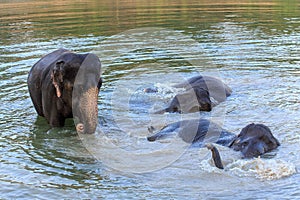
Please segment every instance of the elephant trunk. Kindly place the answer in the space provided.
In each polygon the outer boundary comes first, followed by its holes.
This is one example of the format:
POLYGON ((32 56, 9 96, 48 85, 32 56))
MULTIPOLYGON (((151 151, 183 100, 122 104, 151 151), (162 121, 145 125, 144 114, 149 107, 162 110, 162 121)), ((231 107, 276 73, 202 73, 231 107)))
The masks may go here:
POLYGON ((80 96, 78 100, 77 105, 74 105, 78 108, 73 108, 73 112, 75 110, 74 116, 76 116, 76 120, 75 121, 76 125, 76 129, 78 133, 87 134, 91 134, 95 133, 97 125, 98 119, 98 111, 97 102, 99 90, 97 87, 92 87, 94 88, 90 88, 81 95, 80 96))
POLYGON ((74 83, 72 95, 72 106, 73 116, 75 123, 77 132, 80 133, 91 134, 95 133, 97 127, 98 117, 98 109, 97 107, 99 90, 101 86, 102 82, 101 75, 101 64, 99 59, 96 55, 92 54, 85 54, 83 62, 81 64, 76 76, 74 83))

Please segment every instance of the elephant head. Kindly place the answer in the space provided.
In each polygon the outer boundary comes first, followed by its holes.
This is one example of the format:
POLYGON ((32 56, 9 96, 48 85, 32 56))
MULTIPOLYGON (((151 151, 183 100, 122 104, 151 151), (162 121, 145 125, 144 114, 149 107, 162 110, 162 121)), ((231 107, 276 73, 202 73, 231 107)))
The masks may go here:
POLYGON ((262 124, 253 124, 253 123, 248 125, 244 128, 242 130, 235 140, 230 144, 230 147, 237 151, 241 151, 243 155, 245 158, 249 158, 256 157, 272 150, 277 148, 280 144, 279 142, 273 135, 268 127, 262 124))
POLYGON ((99 90, 102 84, 102 81, 100 76, 101 72, 101 65, 98 57, 93 54, 87 54, 79 69, 74 82, 73 92, 72 105, 73 116, 76 127, 77 133, 94 133, 96 129, 98 120, 98 110, 97 103, 99 90))
POLYGON ((201 88, 196 87, 194 88, 188 89, 188 90, 178 94, 173 98, 169 106, 166 110, 168 112, 175 112, 186 113, 202 111, 211 111, 212 107, 212 103, 210 99, 208 91, 201 88))

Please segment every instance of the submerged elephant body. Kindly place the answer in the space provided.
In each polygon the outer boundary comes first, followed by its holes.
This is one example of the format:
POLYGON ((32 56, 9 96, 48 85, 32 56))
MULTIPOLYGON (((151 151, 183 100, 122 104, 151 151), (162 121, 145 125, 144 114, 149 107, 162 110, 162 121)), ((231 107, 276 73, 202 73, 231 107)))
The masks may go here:
POLYGON ((171 101, 168 107, 162 111, 156 113, 168 112, 172 113, 173 112, 186 113, 202 111, 208 111, 208 112, 212 110, 212 104, 208 91, 207 91, 200 87, 194 87, 187 90, 176 95, 171 101))
POLYGON ((191 78, 184 82, 174 85, 174 87, 180 88, 184 88, 189 89, 195 87, 199 87, 209 92, 210 96, 211 97, 215 99, 216 101, 221 102, 226 100, 226 97, 230 96, 232 92, 232 89, 226 84, 222 81, 220 79, 209 76, 203 76, 199 75, 191 78))
POLYGON ((227 131, 223 129, 217 124, 205 119, 193 119, 191 120, 185 120, 172 123, 164 127, 154 135, 147 137, 148 141, 154 141, 168 137, 171 135, 176 134, 185 142, 190 143, 194 146, 203 146, 204 143, 208 141, 212 142, 213 141, 221 145, 229 146, 236 137, 236 135, 227 131))
POLYGON ((173 98, 167 108, 156 112, 154 112, 158 114, 166 112, 173 112, 186 113, 202 111, 207 111, 207 112, 211 111, 213 107, 222 102, 226 100, 227 97, 231 95, 232 91, 231 88, 220 80, 216 78, 208 76, 195 76, 180 84, 174 85, 174 87, 181 88, 185 88, 185 91, 178 94, 173 98))
POLYGON ((81 133, 92 133, 96 130, 98 113, 97 104, 98 95, 102 82, 100 72, 101 65, 98 57, 93 54, 77 54, 65 49, 59 49, 41 58, 30 70, 27 82, 31 99, 38 114, 46 119, 50 126, 55 127, 59 127, 64 126, 65 119, 74 117, 77 131, 81 133))
POLYGON ((280 144, 276 138, 273 135, 268 127, 262 124, 250 124, 243 128, 240 134, 236 136, 234 133, 231 133, 223 129, 218 125, 208 120, 204 119, 194 119, 192 120, 185 120, 169 124, 153 135, 148 137, 148 141, 155 141, 167 137, 172 134, 176 134, 186 142, 192 144, 192 146, 197 146, 202 147, 209 143, 215 142, 216 143, 231 148, 236 151, 240 151, 245 158, 256 157, 277 148, 280 144))

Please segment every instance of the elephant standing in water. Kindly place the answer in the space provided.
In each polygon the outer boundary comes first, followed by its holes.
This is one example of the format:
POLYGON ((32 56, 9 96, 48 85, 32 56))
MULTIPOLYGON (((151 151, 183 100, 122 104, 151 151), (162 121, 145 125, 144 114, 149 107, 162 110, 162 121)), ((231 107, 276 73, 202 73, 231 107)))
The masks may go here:
POLYGON ((31 99, 38 114, 39 115, 46 118, 51 127, 59 127, 64 126, 65 119, 74 117, 77 133, 94 133, 97 126, 98 112, 97 103, 99 91, 102 84, 101 75, 101 64, 99 58, 95 55, 90 53, 84 54, 77 54, 65 49, 58 49, 40 59, 30 70, 27 82, 31 99))

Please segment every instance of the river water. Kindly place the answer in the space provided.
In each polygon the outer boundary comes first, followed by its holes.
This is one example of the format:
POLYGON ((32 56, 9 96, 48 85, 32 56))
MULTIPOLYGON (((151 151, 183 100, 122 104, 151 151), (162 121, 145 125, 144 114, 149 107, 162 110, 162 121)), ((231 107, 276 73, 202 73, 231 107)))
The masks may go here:
POLYGON ((0 2, 0 96, 1 100, 0 115, 0 179, 2 199, 58 199, 197 199, 300 199, 300 159, 299 155, 300 129, 299 121, 300 89, 300 4, 296 1, 212 1, 114 1, 76 0, 52 1, 15 0, 0 2), (177 91, 172 85, 198 74, 207 74, 221 79, 232 88, 233 94, 210 113, 200 113, 200 117, 215 121, 231 132, 238 134, 243 127, 252 122, 267 124, 282 145, 270 155, 250 160, 243 159, 230 149, 219 147, 226 169, 220 170, 211 165, 210 154, 206 149, 190 148, 175 137, 152 143, 146 141, 149 126, 159 128, 171 122, 183 119, 199 117, 199 113, 186 115, 174 114, 151 114, 154 110, 162 108, 177 91), (44 55, 60 47, 79 52, 92 52, 98 55, 102 63, 102 75, 104 82, 99 95, 99 125, 96 135, 78 135, 70 118, 65 127, 51 129, 43 118, 37 116, 28 94, 26 79, 31 66, 44 55), (146 87, 158 87, 158 93, 144 93, 146 87))

